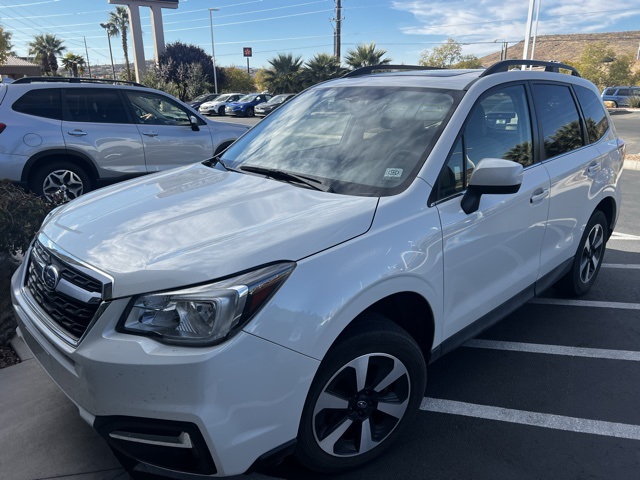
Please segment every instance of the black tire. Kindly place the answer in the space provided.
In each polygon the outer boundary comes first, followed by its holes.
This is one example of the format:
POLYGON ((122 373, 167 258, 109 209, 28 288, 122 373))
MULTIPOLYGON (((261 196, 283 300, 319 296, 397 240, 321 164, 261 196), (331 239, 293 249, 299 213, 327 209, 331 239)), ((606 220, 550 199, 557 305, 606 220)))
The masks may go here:
POLYGON ((217 113, 220 116, 225 116, 225 108, 227 108, 223 105, 224 106, 219 107, 217 113))
POLYGON ((358 321, 350 330, 347 335, 329 350, 321 364, 308 394, 299 428, 296 450, 297 459, 308 468, 322 472, 333 473, 359 466, 382 454, 405 429, 417 411, 423 397, 426 383, 426 365, 420 349, 414 340, 402 329, 381 315, 367 315, 358 321))
POLYGON ((36 194, 58 203, 64 201, 71 200, 85 193, 91 191, 92 187, 91 179, 83 168, 71 162, 62 160, 46 162, 37 168, 30 177, 29 182, 29 188, 36 194))
POLYGON ((255 115, 254 108, 252 107, 248 107, 247 110, 246 116, 249 117, 253 117, 255 115))
POLYGON ((606 217, 602 211, 596 210, 592 215, 584 230, 578 249, 575 255, 571 269, 557 284, 561 292, 569 296, 580 296, 585 294, 591 288, 597 277, 601 267, 606 245, 608 228, 608 223, 606 217))

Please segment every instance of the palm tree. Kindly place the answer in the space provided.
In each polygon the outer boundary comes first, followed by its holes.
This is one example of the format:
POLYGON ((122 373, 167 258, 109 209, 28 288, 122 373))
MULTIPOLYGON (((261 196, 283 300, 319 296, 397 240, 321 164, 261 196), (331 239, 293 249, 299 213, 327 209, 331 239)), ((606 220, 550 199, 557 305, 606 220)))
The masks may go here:
POLYGON ((78 77, 79 72, 83 74, 84 70, 85 60, 81 55, 77 55, 69 52, 61 59, 62 66, 69 72, 71 73, 73 77, 78 77))
POLYGON ((275 94, 284 93, 298 93, 302 88, 301 75, 302 58, 299 56, 294 58, 292 54, 284 54, 280 53, 274 58, 267 62, 272 66, 265 70, 265 81, 269 87, 270 91, 275 94))
POLYGON ((35 36, 33 41, 29 43, 29 55, 35 55, 36 60, 40 62, 44 75, 57 75, 58 66, 56 56, 60 55, 67 48, 62 45, 64 41, 51 34, 42 34, 35 36))
POLYGON ((376 48, 375 41, 369 44, 365 43, 361 45, 357 45, 355 50, 353 49, 349 50, 345 58, 345 63, 353 69, 369 66, 388 64, 392 61, 390 58, 382 58, 387 53, 386 50, 376 48))
POLYGON ((0 65, 4 64, 8 55, 16 56, 12 51, 13 45, 11 39, 12 33, 4 30, 2 26, 0 26, 0 65))
POLYGON ((315 55, 313 59, 309 60, 305 65, 303 71, 304 82, 307 87, 330 79, 338 77, 344 74, 344 70, 335 56, 325 53, 320 53, 315 55))
POLYGON ((108 30, 108 36, 121 36, 127 75, 127 80, 131 81, 132 79, 128 53, 128 49, 127 34, 129 26, 129 16, 128 9, 123 6, 117 6, 114 12, 110 12, 108 23, 114 26, 108 30))

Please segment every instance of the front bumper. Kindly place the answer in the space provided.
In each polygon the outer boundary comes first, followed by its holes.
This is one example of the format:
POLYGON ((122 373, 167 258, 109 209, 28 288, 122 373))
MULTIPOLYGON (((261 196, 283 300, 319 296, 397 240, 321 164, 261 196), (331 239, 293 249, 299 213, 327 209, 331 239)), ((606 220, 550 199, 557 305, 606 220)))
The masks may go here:
MULTIPOLYGON (((123 334, 114 331, 116 325, 129 299, 112 300, 75 349, 52 333, 38 318, 43 312, 34 311, 33 302, 28 301, 29 292, 22 288, 25 268, 24 264, 15 274, 12 281, 12 298, 21 334, 36 358, 51 378, 78 407, 82 417, 109 439, 109 422, 103 419, 126 418, 158 425, 178 425, 177 429, 161 428, 171 438, 180 437, 174 433, 184 425, 197 456, 202 457, 200 450, 206 449, 212 457, 207 475, 224 476, 244 473, 260 456, 295 439, 304 402, 310 385, 318 366, 317 361, 242 331, 224 344, 203 348, 190 348, 162 345, 148 338, 123 334)), ((126 430, 138 440, 129 442, 120 435, 118 445, 129 452, 121 452, 144 463, 164 468, 165 454, 146 456, 139 452, 139 437, 158 433, 126 430)), ((173 466, 178 471, 188 471, 173 466)))

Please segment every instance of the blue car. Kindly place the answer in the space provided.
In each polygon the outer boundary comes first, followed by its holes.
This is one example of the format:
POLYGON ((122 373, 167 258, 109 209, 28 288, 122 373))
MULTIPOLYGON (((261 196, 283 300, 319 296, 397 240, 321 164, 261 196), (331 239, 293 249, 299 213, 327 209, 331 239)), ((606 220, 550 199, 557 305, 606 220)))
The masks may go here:
POLYGON ((227 104, 225 111, 225 115, 245 116, 250 117, 254 116, 255 112, 254 109, 256 105, 266 102, 273 97, 272 95, 261 93, 254 93, 252 94, 248 94, 238 100, 238 101, 227 104))

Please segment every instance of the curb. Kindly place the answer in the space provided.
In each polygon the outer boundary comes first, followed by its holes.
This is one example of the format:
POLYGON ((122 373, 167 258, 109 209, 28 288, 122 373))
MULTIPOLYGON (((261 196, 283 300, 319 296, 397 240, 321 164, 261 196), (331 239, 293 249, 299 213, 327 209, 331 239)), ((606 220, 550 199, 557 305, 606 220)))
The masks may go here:
POLYGON ((640 160, 630 159, 626 159, 624 162, 624 169, 629 170, 640 170, 640 160))
POLYGON ((35 358, 32 353, 29 349, 24 341, 17 332, 13 337, 10 342, 11 347, 17 355, 21 362, 35 358))

